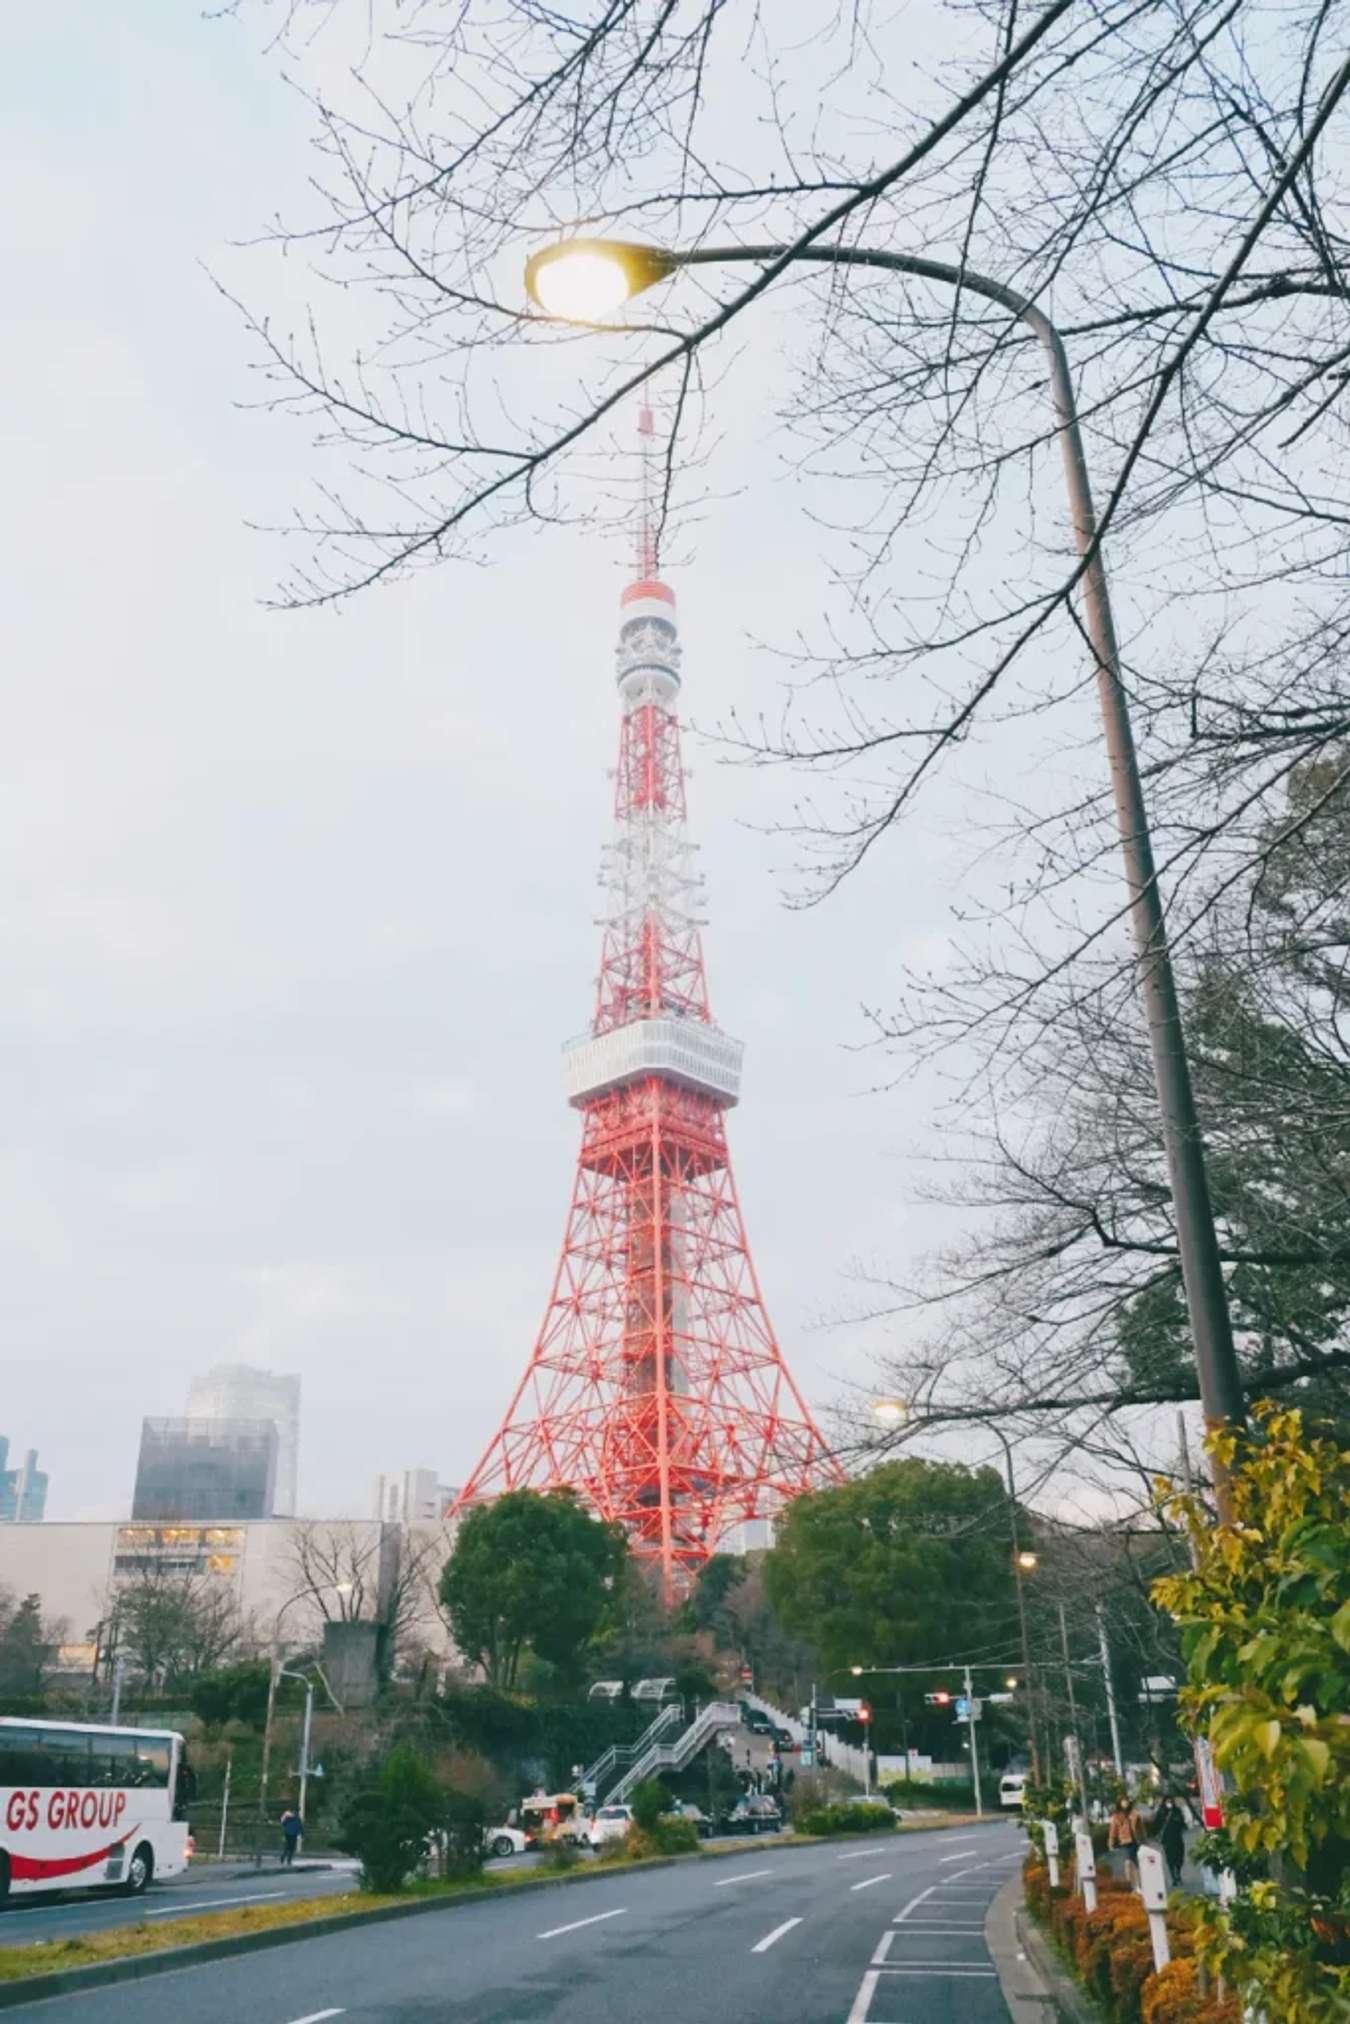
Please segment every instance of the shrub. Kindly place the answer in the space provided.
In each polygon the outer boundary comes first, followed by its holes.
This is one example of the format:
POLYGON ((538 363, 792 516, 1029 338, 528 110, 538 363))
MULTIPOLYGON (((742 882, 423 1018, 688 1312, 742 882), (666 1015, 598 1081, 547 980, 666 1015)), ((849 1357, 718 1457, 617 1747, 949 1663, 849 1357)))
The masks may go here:
POLYGON ((474 1875, 482 1870, 484 1858, 484 1832, 486 1824, 486 1809, 483 1799, 478 1794, 452 1789, 443 1794, 442 1824, 443 1828, 444 1874, 457 1878, 474 1875))
POLYGON ((1219 2002, 1212 1993, 1205 1995, 1200 1994, 1198 1965, 1192 1957, 1173 1961, 1167 1967, 1149 1976, 1143 1988, 1140 2010, 1142 2024, 1240 2024, 1240 2006, 1235 1996, 1219 2002))
MULTIPOLYGON (((575 1843, 555 1840, 546 1844, 541 1856, 539 1867, 550 1872, 561 1873, 574 1869, 580 1859, 575 1843)), ((606 1850, 618 1844, 605 1844, 606 1850)))
POLYGON ((444 1826, 445 1794, 424 1759, 407 1744, 391 1749, 362 1789, 350 1795, 342 1810, 336 1840, 337 1847, 359 1859, 361 1889, 373 1892, 398 1891, 423 1859, 429 1840, 444 1826))
POLYGON ((794 1824, 802 1833, 825 1836, 848 1834, 867 1834, 894 1830, 896 1823, 894 1814, 889 1807, 862 1801, 844 1801, 794 1811, 794 1824))
POLYGON ((900 1779, 888 1782, 884 1788, 885 1795, 894 1805, 912 1808, 920 1807, 940 1810, 975 1811, 974 1783, 960 1781, 900 1779))
POLYGON ((644 1827, 635 1819, 622 1842, 608 1843, 601 1850, 601 1860, 636 1860, 696 1852, 699 1844, 696 1824, 680 1815, 664 1814, 657 1817, 650 1827, 644 1827))
POLYGON ((662 1782, 656 1779, 646 1779, 637 1784, 631 1793, 629 1801, 634 1822, 641 1830, 650 1835, 663 1815, 667 1814, 671 1805, 671 1796, 662 1782))

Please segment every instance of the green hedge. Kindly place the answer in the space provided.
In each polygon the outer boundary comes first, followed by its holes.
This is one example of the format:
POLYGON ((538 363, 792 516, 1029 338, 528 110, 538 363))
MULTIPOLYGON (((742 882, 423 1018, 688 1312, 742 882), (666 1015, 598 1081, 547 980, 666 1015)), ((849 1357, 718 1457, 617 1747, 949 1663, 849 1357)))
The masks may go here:
POLYGON ((890 1807, 858 1800, 840 1802, 804 1810, 795 1820, 796 1829, 805 1834, 827 1836, 847 1834, 864 1834, 893 1830, 897 1823, 890 1807))

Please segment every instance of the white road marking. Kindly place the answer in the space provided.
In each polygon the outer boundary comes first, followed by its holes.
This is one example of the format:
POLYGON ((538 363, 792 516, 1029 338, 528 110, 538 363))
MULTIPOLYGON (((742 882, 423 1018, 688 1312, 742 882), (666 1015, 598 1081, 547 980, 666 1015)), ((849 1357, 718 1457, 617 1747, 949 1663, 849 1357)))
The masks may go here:
POLYGON ((339 2008, 328 2008, 317 2012, 310 2013, 298 2019, 292 2020, 292 2024, 323 2024, 323 2020, 328 2020, 346 2014, 344 2010, 339 2008))
POLYGON ((750 1949, 753 1953, 760 1954, 767 1952, 784 1935, 802 1922, 801 1916, 788 1919, 770 1932, 750 1949))
POLYGON ((879 1974, 947 1979, 972 1978, 996 1978, 996 1971, 991 1968, 976 1967, 964 1964, 946 1964, 937 1963, 918 1966, 903 1966, 890 1964, 883 1970, 875 1971, 879 1974))
POLYGON ((890 1880, 891 1873, 882 1873, 851 1886, 852 1892, 858 1892, 866 1889, 880 1882, 890 1880))
POLYGON ((871 1965, 874 1969, 883 1966, 886 1962, 890 1947, 895 1935, 893 1928, 888 1928, 883 1933, 873 1956, 871 1965))
POLYGON ((851 1851, 836 1857, 839 1862, 851 1861, 865 1858, 871 1854, 882 1851, 884 1844, 875 1844, 864 1848, 851 1851))
POLYGON ((545 1940, 625 1914, 627 1908, 616 1908, 611 1910, 566 1924, 537 1934, 537 1939, 545 1940))
POLYGON ((939 1867, 961 1859, 973 1851, 975 1845, 968 1845, 939 1860, 939 1867))
POLYGON ((911 1919, 905 1922, 910 1931, 917 1934, 940 1933, 945 1934, 980 1935, 985 1930, 983 1925, 942 1925, 926 1920, 911 1919))
MULTIPOLYGON (((243 1894, 234 1897, 192 1902, 164 1907, 146 1912, 145 1917, 164 1917, 203 1909, 225 1907, 281 1898, 290 1894, 280 1891, 270 1891, 258 1893, 243 1894)), ((304 2020, 297 2020, 297 2024, 304 2024, 304 2020)))
POLYGON ((871 2000, 880 1977, 880 1971, 870 1968, 864 1975, 848 2017, 847 2024, 867 2024, 868 2012, 871 2000))
POLYGON ((931 1886, 908 1902, 897 1915, 894 1923, 899 1924, 905 1922, 913 1910, 932 1896, 936 1890, 938 1886, 931 1886))
POLYGON ((734 1876, 718 1879, 713 1887, 725 1887, 729 1885, 770 1875, 772 1871, 768 1869, 763 1869, 755 1872, 740 1873, 734 1876))

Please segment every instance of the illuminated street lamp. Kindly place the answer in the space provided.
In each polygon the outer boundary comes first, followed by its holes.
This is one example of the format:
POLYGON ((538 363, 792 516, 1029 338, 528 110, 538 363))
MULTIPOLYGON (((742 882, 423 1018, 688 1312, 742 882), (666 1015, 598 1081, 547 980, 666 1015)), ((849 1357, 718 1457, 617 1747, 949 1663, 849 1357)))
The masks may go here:
POLYGON ((1015 1555, 1015 1563, 1018 1569, 1024 1572, 1033 1572, 1038 1564, 1038 1556, 1035 1552, 1021 1548, 1015 1555))
MULTIPOLYGON (((576 324, 607 319, 632 297, 685 267, 750 263, 770 269, 806 262, 837 268, 860 266, 926 279, 1000 304, 1031 330, 1044 349, 1080 567, 1084 625, 1093 656, 1137 955, 1138 984, 1146 1018, 1184 1289, 1204 1413, 1209 1427, 1245 1425, 1245 1403, 1216 1234, 1204 1153, 1149 826, 1070 366, 1060 331, 1031 297, 968 268, 903 252, 826 243, 714 246, 675 250, 610 239, 577 238, 554 243, 531 256, 524 271, 527 294, 546 315, 576 324)), ((1216 1465, 1215 1484, 1221 1519, 1232 1516, 1225 1471, 1216 1465)))

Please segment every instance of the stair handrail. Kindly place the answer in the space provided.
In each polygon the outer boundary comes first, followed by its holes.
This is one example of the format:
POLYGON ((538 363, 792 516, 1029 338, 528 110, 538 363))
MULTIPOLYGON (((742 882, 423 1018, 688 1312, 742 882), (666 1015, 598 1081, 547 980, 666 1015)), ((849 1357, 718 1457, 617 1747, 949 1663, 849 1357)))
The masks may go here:
POLYGON ((621 1803, 638 1783, 657 1768, 681 1768, 713 1734, 724 1728, 741 1725, 741 1710, 735 1702, 713 1702, 706 1705, 694 1720, 673 1743, 654 1741, 638 1760, 626 1770, 610 1794, 610 1803, 621 1803))
POLYGON ((676 1720, 684 1720, 683 1701, 677 1700, 663 1705, 636 1741, 628 1744, 611 1744, 581 1775, 580 1783, 583 1788, 594 1785, 598 1799, 600 1796, 600 1782, 625 1759, 631 1763, 634 1756, 646 1749, 676 1720))

